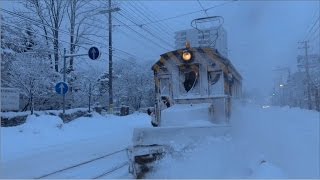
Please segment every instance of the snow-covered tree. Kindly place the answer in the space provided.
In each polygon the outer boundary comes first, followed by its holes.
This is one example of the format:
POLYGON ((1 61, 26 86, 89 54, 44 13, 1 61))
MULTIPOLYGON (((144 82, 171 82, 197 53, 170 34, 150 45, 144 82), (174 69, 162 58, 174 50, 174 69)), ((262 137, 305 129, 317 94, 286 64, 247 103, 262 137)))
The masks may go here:
POLYGON ((37 19, 42 24, 36 23, 37 26, 41 27, 46 37, 47 43, 47 45, 53 45, 54 64, 54 68, 57 73, 59 70, 59 59, 60 55, 59 54, 60 44, 59 40, 60 28, 64 17, 67 4, 68 1, 62 0, 28 0, 24 2, 26 8, 32 12, 33 12, 33 16, 28 18, 34 19, 34 15, 36 15, 37 19))
POLYGON ((116 77, 114 83, 114 89, 115 95, 118 105, 122 103, 128 105, 134 109, 137 110, 142 107, 153 106, 154 102, 154 87, 153 76, 150 63, 139 63, 141 64, 135 63, 135 59, 131 59, 128 61, 118 61, 115 65, 115 71, 116 77), (151 68, 141 68, 143 67, 149 67, 151 68))
POLYGON ((32 111, 34 106, 36 109, 55 108, 54 103, 49 103, 54 95, 54 82, 56 82, 60 79, 60 75, 55 73, 50 67, 47 54, 49 53, 43 37, 38 37, 37 34, 32 25, 27 23, 15 24, 17 26, 10 26, 10 23, 7 22, 2 25, 1 47, 3 52, 1 65, 2 69, 1 74, 1 78, 2 86, 16 88, 20 90, 21 97, 27 97, 27 102, 25 105, 25 111, 29 106, 32 111))

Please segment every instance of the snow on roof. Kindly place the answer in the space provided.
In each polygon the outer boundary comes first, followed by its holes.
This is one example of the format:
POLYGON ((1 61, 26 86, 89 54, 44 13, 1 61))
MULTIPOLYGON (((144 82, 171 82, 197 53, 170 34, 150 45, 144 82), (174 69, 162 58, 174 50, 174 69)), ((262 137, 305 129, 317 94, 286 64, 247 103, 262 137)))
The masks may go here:
MULTIPOLYGON (((242 79, 242 77, 240 74, 232 64, 230 60, 225 57, 222 56, 217 50, 213 48, 208 48, 194 47, 189 49, 192 51, 197 52, 201 54, 205 54, 209 53, 216 57, 215 61, 216 60, 227 66, 229 66, 231 69, 239 79, 242 79)), ((163 63, 163 59, 166 60, 171 59, 172 57, 176 59, 180 59, 182 62, 181 57, 181 55, 184 49, 179 49, 177 50, 172 51, 159 55, 161 56, 160 60, 159 60, 152 66, 152 70, 155 70, 156 65, 157 66, 161 66, 163 63)), ((213 60, 209 54, 207 57, 212 60, 213 60)))

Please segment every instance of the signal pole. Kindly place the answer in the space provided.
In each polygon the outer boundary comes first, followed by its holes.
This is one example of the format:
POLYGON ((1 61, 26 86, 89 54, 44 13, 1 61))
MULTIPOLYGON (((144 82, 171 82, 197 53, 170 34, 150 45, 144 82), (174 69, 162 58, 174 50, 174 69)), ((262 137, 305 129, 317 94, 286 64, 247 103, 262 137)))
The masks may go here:
MULTIPOLYGON (((308 109, 311 110, 312 108, 311 94, 310 87, 311 86, 310 81, 309 67, 308 56, 308 50, 309 46, 308 45, 308 41, 303 41, 299 43, 304 43, 304 47, 303 47, 305 50, 305 66, 307 81, 307 88, 308 104, 308 109)), ((301 49, 303 48, 298 48, 301 49)))

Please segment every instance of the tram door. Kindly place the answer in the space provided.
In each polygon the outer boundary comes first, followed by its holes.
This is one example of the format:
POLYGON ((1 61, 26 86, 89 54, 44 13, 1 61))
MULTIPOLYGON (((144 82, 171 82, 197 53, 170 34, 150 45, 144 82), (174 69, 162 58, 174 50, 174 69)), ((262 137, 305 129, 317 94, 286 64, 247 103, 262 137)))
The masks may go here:
POLYGON ((160 95, 161 97, 165 97, 169 99, 168 100, 172 102, 172 88, 171 79, 170 75, 166 75, 168 74, 164 75, 161 75, 159 79, 160 79, 160 95))

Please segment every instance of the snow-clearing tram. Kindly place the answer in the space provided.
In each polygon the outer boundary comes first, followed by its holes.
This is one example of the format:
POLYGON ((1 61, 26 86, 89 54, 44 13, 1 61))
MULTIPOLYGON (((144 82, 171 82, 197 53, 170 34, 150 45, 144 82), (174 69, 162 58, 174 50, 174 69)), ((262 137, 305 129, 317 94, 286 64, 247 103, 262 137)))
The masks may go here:
POLYGON ((152 171, 154 162, 162 157, 167 153, 177 152, 191 146, 204 137, 211 136, 223 136, 229 133, 230 126, 229 121, 232 111, 232 99, 241 97, 242 88, 242 77, 228 59, 222 56, 216 49, 207 47, 190 47, 190 43, 186 42, 186 48, 176 50, 162 54, 157 62, 152 67, 154 74, 156 97, 156 101, 154 111, 152 115, 152 125, 155 127, 145 128, 135 128, 133 134, 133 145, 130 149, 131 154, 130 159, 131 163, 130 170, 137 178, 143 178, 146 173, 152 171))

